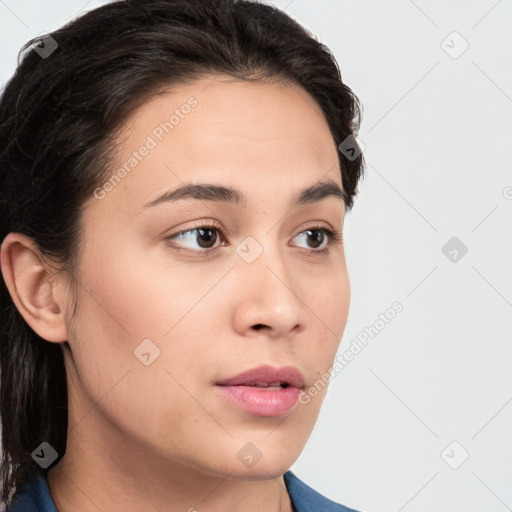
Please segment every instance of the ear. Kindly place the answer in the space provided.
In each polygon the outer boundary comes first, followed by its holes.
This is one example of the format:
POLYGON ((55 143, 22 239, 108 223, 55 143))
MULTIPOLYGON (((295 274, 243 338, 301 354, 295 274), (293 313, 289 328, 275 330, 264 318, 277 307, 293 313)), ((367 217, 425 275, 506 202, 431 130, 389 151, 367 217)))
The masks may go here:
POLYGON ((68 340, 68 334, 64 316, 65 306, 65 296, 63 283, 64 273, 55 273, 44 263, 37 246, 31 238, 21 233, 9 233, 1 245, 0 256, 1 269, 5 283, 16 307, 30 327, 42 338, 51 342, 63 342, 68 340))

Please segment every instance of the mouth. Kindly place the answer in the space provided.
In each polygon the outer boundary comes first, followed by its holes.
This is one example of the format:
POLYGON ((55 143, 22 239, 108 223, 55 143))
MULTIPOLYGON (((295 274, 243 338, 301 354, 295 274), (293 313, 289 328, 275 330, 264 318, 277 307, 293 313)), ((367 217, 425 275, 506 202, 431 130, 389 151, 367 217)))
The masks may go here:
POLYGON ((222 396, 228 399, 236 406, 255 415, 272 417, 281 416, 290 412, 297 404, 300 393, 304 388, 304 376, 295 368, 290 366, 277 368, 268 365, 264 365, 244 372, 235 376, 215 383, 222 396))
POLYGON ((300 371, 291 366, 279 367, 273 367, 269 365, 262 365, 216 383, 217 385, 224 386, 248 386, 265 388, 274 387, 287 387, 292 386, 300 389, 304 388, 304 378, 300 371))
POLYGON ((284 382, 275 382, 271 383, 265 382, 254 382, 250 383, 238 384, 240 385, 259 388, 269 390, 273 390, 284 389, 288 387, 290 383, 284 382))

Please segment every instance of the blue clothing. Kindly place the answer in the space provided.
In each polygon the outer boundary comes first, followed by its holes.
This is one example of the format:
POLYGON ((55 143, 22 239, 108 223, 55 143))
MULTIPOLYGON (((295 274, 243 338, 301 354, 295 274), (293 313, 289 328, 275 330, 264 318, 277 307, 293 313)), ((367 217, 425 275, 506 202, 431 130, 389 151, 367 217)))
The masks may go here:
MULTIPOLYGON (((357 512, 352 509, 347 508, 328 499, 308 486, 295 475, 291 471, 287 471, 283 476, 295 512, 357 512)), ((36 473, 32 478, 27 481, 13 501, 12 505, 5 510, 8 512, 58 512, 53 500, 45 477, 40 473, 36 473)))
POLYGON ((336 503, 328 499, 314 490, 303 482, 291 471, 287 471, 284 475, 284 480, 295 512, 358 512, 336 503))

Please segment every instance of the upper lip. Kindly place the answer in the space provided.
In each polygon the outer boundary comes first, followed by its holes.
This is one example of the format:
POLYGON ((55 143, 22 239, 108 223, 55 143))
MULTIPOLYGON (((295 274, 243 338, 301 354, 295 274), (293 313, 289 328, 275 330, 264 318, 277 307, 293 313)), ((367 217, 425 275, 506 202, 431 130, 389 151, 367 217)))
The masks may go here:
POLYGON ((217 385, 229 386, 244 385, 265 385, 267 386, 285 384, 299 388, 304 388, 304 378, 300 371, 291 366, 277 367, 273 367, 269 365, 264 365, 243 372, 230 378, 217 382, 217 385))

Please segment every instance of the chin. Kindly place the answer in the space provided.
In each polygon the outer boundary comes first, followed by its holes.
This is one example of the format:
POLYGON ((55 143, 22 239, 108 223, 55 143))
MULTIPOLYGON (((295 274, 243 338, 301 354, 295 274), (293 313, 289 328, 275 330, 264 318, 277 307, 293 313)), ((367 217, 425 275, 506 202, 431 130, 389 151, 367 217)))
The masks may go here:
POLYGON ((260 481, 273 479, 281 477, 291 466, 296 459, 291 460, 287 458, 286 460, 270 461, 263 462, 263 458, 250 468, 233 467, 229 474, 229 478, 250 481, 260 481))
POLYGON ((195 467, 200 466, 202 472, 217 477, 239 480, 250 480, 259 481, 279 478, 291 467, 301 453, 303 446, 301 442, 297 439, 293 445, 282 441, 282 436, 276 436, 276 440, 271 443, 267 440, 258 442, 230 440, 229 446, 225 446, 210 453, 208 460, 195 461, 195 467))
POLYGON ((302 437, 294 435, 285 431, 281 433, 277 431, 270 434, 267 430, 264 436, 258 437, 256 436, 252 437, 253 441, 248 441, 241 443, 236 443, 236 460, 231 463, 229 471, 233 477, 248 480, 267 480, 273 478, 277 478, 284 474, 290 468, 300 455, 305 444, 302 437))

